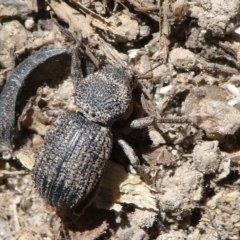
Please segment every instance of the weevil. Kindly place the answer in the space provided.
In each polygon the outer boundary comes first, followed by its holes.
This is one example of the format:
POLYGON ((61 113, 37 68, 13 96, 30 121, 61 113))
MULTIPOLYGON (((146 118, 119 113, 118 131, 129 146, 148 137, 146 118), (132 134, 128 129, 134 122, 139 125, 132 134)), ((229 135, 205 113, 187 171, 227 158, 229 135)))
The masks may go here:
MULTIPOLYGON (((75 88, 75 103, 77 107, 77 112, 63 111, 55 111, 54 114, 57 115, 57 119, 52 125, 46 135, 43 143, 36 155, 36 160, 33 171, 33 178, 36 188, 40 194, 50 205, 62 208, 74 208, 86 199, 91 202, 89 198, 93 189, 97 189, 102 175, 106 161, 110 158, 113 142, 112 138, 111 125, 118 119, 129 113, 131 108, 133 83, 131 73, 121 66, 107 64, 103 69, 91 74, 84 78, 81 68, 81 62, 77 48, 71 51, 64 49, 59 49, 42 52, 32 56, 23 61, 15 70, 6 84, 1 94, 0 101, 1 99, 0 107, 3 111, 0 115, 1 132, 0 133, 1 152, 6 156, 10 155, 12 151, 11 142, 11 131, 14 124, 14 117, 16 100, 17 94, 29 72, 43 62, 54 56, 71 54, 72 58, 71 63, 71 73, 75 88)), ((130 146, 122 140, 119 140, 119 144, 123 147, 124 151, 129 153, 130 158, 136 166, 136 156, 130 146)))
MULTIPOLYGON (((74 112, 62 110, 51 112, 58 117, 51 126, 46 135, 43 143, 36 155, 36 159, 33 171, 33 179, 37 190, 44 199, 51 205, 56 207, 73 209, 80 205, 83 206, 83 210, 92 202, 97 192, 104 170, 105 164, 109 159, 111 154, 113 142, 111 127, 114 122, 119 119, 125 117, 131 112, 132 106, 132 92, 134 85, 134 79, 132 71, 128 70, 120 65, 114 65, 108 64, 100 70, 84 77, 81 67, 81 62, 79 55, 78 46, 71 51, 66 49, 56 49, 40 52, 24 60, 14 71, 5 85, 0 96, 0 151, 3 157, 8 158, 12 153, 12 146, 11 141, 15 115, 15 110, 17 95, 29 73, 46 61, 53 58, 63 56, 67 57, 71 56, 71 74, 75 88, 75 94, 74 96, 76 108, 74 112)), ((120 139, 118 142, 128 157, 131 163, 142 176, 144 176, 139 165, 139 161, 133 150, 125 141, 120 139)), ((142 119, 133 121, 130 127, 137 128, 141 128, 152 124, 156 119, 150 116, 142 119)), ((169 122, 169 119, 157 119, 158 122, 169 122)), ((174 121, 170 118, 170 122, 185 122, 182 120, 174 121)))
POLYGON ((73 50, 71 72, 75 87, 75 103, 78 108, 78 112, 60 112, 58 118, 46 135, 44 142, 36 158, 36 162, 33 172, 33 178, 40 195, 48 201, 52 206, 73 208, 78 204, 84 201, 98 183, 103 173, 105 164, 110 157, 112 146, 112 135, 110 127, 114 121, 122 117, 127 112, 130 107, 132 96, 132 87, 131 78, 124 68, 119 66, 107 65, 101 70, 84 78, 81 71, 80 62, 77 52, 73 50))

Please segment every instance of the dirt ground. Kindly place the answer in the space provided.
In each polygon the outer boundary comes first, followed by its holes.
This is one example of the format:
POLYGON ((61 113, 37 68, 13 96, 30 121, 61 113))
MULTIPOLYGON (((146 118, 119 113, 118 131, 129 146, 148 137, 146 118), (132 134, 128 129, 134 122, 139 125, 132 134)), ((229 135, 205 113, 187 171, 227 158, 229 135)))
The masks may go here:
POLYGON ((35 190, 31 174, 34 156, 42 142, 49 127, 55 119, 46 115, 46 109, 70 109, 74 106, 73 100, 74 88, 70 76, 70 59, 66 60, 61 71, 41 69, 43 76, 40 82, 34 81, 38 74, 27 81, 18 98, 14 144, 13 158, 8 160, 0 159, 0 239, 8 240, 17 239, 21 240, 82 239, 140 240, 154 239, 161 240, 240 239, 240 74, 240 0, 175 0, 163 0, 159 2, 152 0, 99 1, 79 0, 7 0, 0 0, 0 90, 16 66, 26 58, 39 51, 56 48, 73 48, 74 44, 60 31, 58 24, 75 35, 80 32, 89 56, 96 65, 108 63, 121 63, 134 71, 138 82, 133 92, 133 110, 129 118, 117 121, 112 128, 114 135, 113 152, 110 160, 107 164, 99 192, 94 202, 80 217, 75 212, 53 208, 43 201, 35 190), (118 138, 123 138, 132 146, 140 160, 142 168, 150 181, 144 182, 130 164, 117 142, 118 138), (155 123, 144 129, 130 129, 130 124, 132 120, 151 115, 157 119, 155 123), (162 118, 173 120, 168 123, 162 123, 162 118), (180 118, 179 124, 173 122, 180 118), (28 101, 28 107, 22 112, 28 101))

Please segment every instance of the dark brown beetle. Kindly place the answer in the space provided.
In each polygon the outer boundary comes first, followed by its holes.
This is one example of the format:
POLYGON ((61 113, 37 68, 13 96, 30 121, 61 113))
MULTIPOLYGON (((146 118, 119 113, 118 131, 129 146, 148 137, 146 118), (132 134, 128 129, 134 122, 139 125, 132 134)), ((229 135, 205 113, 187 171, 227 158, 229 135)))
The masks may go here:
MULTIPOLYGON (((110 157, 112 146, 112 134, 110 128, 114 121, 124 116, 130 108, 132 97, 132 77, 122 66, 106 65, 103 69, 84 78, 80 67, 81 63, 78 55, 78 51, 76 48, 72 53, 71 73, 75 86, 75 103, 77 107, 77 112, 64 111, 62 110, 57 112, 58 117, 49 130, 40 149, 36 155, 36 160, 33 172, 33 177, 36 188, 44 199, 53 206, 64 208, 73 208, 84 201, 94 189, 96 189, 103 173, 105 164, 110 157)), ((5 110, 8 108, 7 114, 0 114, 1 132, 0 131, 1 151, 7 155, 11 154, 11 130, 14 124, 14 112, 17 93, 22 85, 27 75, 27 68, 33 69, 42 62, 41 58, 47 59, 52 57, 53 55, 70 54, 68 50, 59 49, 39 53, 28 58, 21 63, 15 70, 2 91, 1 97, 2 101, 0 107, 5 110), (6 89, 10 89, 13 95, 9 95, 6 89), (36 63, 32 65, 28 63, 36 63)), ((122 140, 119 144, 123 145, 124 150, 129 148, 122 140)), ((88 204, 92 201, 88 198, 88 204)))
POLYGON ((51 205, 59 207, 68 207, 72 208, 83 201, 90 193, 99 181, 103 173, 105 164, 110 157, 112 146, 112 136, 110 128, 111 124, 116 120, 122 117, 130 107, 132 96, 131 79, 124 68, 120 66, 106 65, 103 69, 84 78, 80 66, 80 61, 75 50, 73 53, 71 71, 75 86, 75 103, 79 110, 74 113, 61 111, 60 115, 54 124, 52 125, 45 138, 44 143, 37 155, 33 173, 33 178, 36 186, 41 196, 47 200, 51 205))

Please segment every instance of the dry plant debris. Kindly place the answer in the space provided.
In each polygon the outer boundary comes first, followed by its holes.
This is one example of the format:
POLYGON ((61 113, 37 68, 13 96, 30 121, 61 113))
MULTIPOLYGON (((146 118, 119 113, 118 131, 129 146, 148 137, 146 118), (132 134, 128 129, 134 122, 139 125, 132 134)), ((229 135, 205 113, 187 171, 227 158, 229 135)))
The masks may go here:
POLYGON ((239 34, 240 5, 239 0, 220 1, 192 0, 133 1, 129 0, 123 1, 37 0, 0 0, 0 90, 16 65, 28 56, 40 50, 65 47, 73 47, 61 33, 51 17, 75 34, 79 31, 87 42, 87 48, 99 62, 119 63, 136 71, 138 83, 133 93, 133 110, 129 118, 118 121, 113 127, 114 135, 126 139, 133 147, 140 159, 144 171, 150 179, 150 183, 144 182, 133 170, 118 145, 114 144, 111 160, 107 165, 99 193, 95 201, 80 218, 72 212, 62 212, 47 205, 36 193, 32 183, 31 170, 34 163, 34 153, 38 150, 50 125, 55 119, 46 114, 49 109, 74 109, 73 97, 73 84, 68 74, 62 74, 52 83, 46 81, 32 89, 29 81, 19 96, 14 142, 16 159, 10 161, 0 160, 0 238, 9 240, 18 239, 42 239, 46 240, 77 239, 155 239, 159 240, 172 239, 228 239, 233 240, 240 239, 240 100, 239 53, 240 39, 239 34), (172 119, 183 118, 190 120, 192 124, 156 123, 145 129, 132 130, 129 126, 132 120, 149 115, 156 118, 167 117, 172 119))

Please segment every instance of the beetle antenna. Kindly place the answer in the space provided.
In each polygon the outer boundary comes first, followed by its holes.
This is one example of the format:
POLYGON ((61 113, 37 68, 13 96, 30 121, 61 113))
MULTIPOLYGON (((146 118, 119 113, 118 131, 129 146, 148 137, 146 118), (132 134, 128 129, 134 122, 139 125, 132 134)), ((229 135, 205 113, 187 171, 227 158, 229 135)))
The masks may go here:
POLYGON ((144 76, 158 67, 162 65, 162 62, 160 62, 157 64, 152 68, 139 76, 136 76, 136 79, 140 79, 145 77, 144 76))

